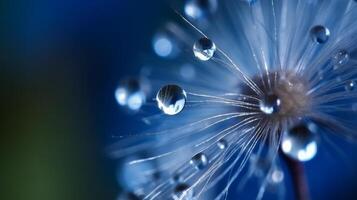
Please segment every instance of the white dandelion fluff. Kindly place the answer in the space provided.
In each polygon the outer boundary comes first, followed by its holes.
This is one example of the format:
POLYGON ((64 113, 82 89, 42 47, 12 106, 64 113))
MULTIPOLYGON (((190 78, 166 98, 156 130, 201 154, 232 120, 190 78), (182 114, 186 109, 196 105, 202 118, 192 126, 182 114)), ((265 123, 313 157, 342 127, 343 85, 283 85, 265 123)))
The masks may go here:
MULTIPOLYGON (((248 179, 256 175, 261 182, 256 198, 261 199, 268 188, 279 185, 279 197, 284 193, 281 186, 285 175, 280 168, 281 158, 292 165, 291 173, 301 173, 299 163, 314 159, 327 134, 334 134, 353 141, 356 137, 355 128, 357 123, 355 79, 357 74, 357 62, 353 57, 357 41, 357 2, 352 0, 268 0, 246 1, 224 0, 220 1, 200 0, 189 0, 178 15, 183 25, 171 23, 166 27, 170 37, 170 41, 165 38, 155 39, 154 50, 160 57, 166 57, 171 51, 172 43, 181 49, 174 59, 164 60, 157 66, 163 66, 148 77, 157 94, 139 93, 138 87, 129 89, 126 94, 141 94, 140 102, 136 101, 135 108, 143 109, 157 105, 157 115, 145 117, 144 121, 152 126, 152 131, 147 130, 140 134, 125 136, 110 148, 111 156, 115 158, 131 157, 126 166, 133 169, 137 168, 140 176, 147 177, 129 191, 139 199, 178 199, 182 200, 205 199, 226 199, 232 185, 238 184, 241 189, 248 179)), ((116 95, 119 102, 130 98, 117 91, 116 95)), ((297 198, 308 199, 307 192, 297 191, 297 198)), ((295 177, 296 184, 304 181, 302 175, 295 177)))

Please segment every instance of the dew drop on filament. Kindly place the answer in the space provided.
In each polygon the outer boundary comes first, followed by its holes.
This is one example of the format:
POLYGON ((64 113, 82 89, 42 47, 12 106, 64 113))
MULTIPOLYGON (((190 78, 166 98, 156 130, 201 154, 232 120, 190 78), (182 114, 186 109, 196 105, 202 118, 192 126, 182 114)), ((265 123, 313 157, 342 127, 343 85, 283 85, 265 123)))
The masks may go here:
POLYGON ((163 111, 165 114, 170 115, 175 115, 181 112, 183 109, 185 105, 187 96, 185 91, 179 86, 175 85, 167 85, 163 87, 162 87, 157 94, 156 99, 159 109, 163 111))
POLYGON ((207 156, 203 153, 199 153, 195 155, 191 158, 190 163, 192 165, 198 170, 202 170, 203 169, 207 166, 208 162, 207 156))
POLYGON ((345 87, 346 90, 349 91, 353 91, 355 88, 356 84, 354 80, 349 80, 351 81, 348 81, 345 87))
POLYGON ((216 50, 216 45, 209 39, 204 37, 200 39, 194 43, 193 50, 195 57, 202 61, 206 61, 212 58, 216 50))
POLYGON ((227 141, 223 139, 222 139, 218 141, 217 144, 218 148, 222 150, 226 148, 227 146, 227 141))
POLYGON ((311 37, 313 41, 319 44, 322 44, 327 42, 330 36, 330 32, 329 29, 323 26, 319 25, 312 27, 310 31, 311 37))
POLYGON ((264 113, 269 115, 272 114, 279 112, 281 104, 281 101, 277 95, 273 94, 267 94, 264 99, 260 102, 260 110, 264 113))
POLYGON ((174 200, 193 200, 193 191, 191 190, 189 185, 184 183, 180 183, 175 186, 172 196, 174 200))
POLYGON ((289 130, 283 133, 283 136, 281 146, 282 151, 288 156, 294 159, 302 162, 311 160, 316 155, 317 151, 317 146, 316 135, 307 124, 300 124, 298 125, 293 127, 289 130))

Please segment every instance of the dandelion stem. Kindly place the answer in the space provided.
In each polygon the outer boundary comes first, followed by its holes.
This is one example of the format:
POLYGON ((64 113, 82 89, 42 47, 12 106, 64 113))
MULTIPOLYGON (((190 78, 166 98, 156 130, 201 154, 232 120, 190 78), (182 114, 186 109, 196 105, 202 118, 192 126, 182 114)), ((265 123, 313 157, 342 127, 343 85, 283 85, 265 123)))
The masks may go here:
POLYGON ((300 162, 292 159, 282 153, 284 159, 287 165, 289 170, 292 177, 293 184, 295 189, 295 195, 297 200, 308 200, 310 199, 308 185, 305 174, 303 163, 300 162))

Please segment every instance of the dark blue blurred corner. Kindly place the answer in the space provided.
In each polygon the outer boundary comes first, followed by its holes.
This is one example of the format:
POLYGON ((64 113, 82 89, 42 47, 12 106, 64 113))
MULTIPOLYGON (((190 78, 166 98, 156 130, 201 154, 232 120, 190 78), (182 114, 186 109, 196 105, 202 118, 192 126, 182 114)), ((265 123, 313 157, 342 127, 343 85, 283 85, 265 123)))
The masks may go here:
POLYGON ((34 199, 38 200, 89 199, 115 199, 119 191, 116 179, 115 161, 109 159, 105 151, 106 147, 113 142, 111 136, 125 124, 130 123, 124 112, 120 111, 114 99, 114 90, 122 76, 137 74, 141 56, 149 52, 152 32, 163 18, 162 10, 167 4, 157 1, 144 1, 138 2, 126 0, 89 1, 79 0, 52 1, 42 0, 34 1, 2 1, 0 9, 0 43, 1 63, 0 70, 2 95, 1 102, 2 117, 1 150, 2 159, 0 169, 4 183, 0 199, 34 199))

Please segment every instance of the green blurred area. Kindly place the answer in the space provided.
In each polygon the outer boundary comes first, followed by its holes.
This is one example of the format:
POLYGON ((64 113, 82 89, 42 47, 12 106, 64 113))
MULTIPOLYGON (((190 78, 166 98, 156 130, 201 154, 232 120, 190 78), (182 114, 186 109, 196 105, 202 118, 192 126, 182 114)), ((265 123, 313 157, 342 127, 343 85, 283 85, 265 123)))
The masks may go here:
POLYGON ((0 199, 13 200, 53 200, 76 199, 115 199, 116 191, 114 169, 109 165, 109 161, 106 157, 103 144, 96 129, 88 96, 86 76, 77 66, 71 57, 66 55, 49 59, 53 53, 49 52, 44 55, 45 59, 35 61, 26 57, 20 57, 12 63, 7 62, 5 67, 1 67, 1 143, 0 147, 1 157, 0 171, 1 185, 0 199), (20 67, 26 62, 31 62, 27 67, 36 70, 30 70, 20 67), (50 66, 41 68, 35 66, 50 66))

